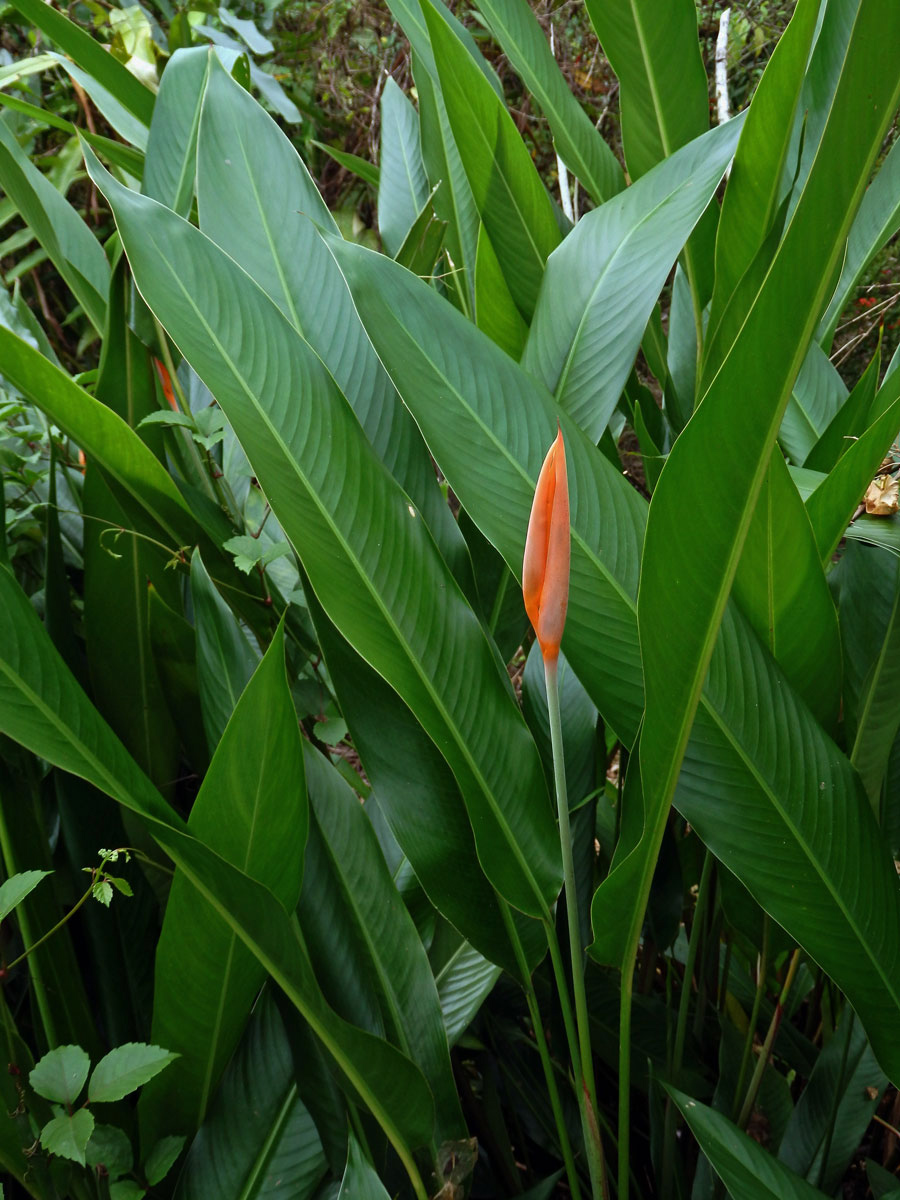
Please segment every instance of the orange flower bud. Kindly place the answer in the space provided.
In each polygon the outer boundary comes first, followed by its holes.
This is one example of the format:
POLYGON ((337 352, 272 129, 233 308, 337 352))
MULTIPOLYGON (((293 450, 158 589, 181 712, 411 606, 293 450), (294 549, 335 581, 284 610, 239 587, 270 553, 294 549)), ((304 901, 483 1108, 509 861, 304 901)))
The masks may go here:
POLYGON ((523 568, 523 592, 526 611, 535 630, 545 661, 555 661, 558 657, 568 602, 570 559, 570 517, 564 441, 560 430, 544 461, 537 484, 527 534, 523 568))
POLYGON ((153 362, 160 380, 161 386, 165 397, 173 411, 179 411, 178 404, 175 397, 171 380, 168 370, 160 360, 154 357, 153 362))

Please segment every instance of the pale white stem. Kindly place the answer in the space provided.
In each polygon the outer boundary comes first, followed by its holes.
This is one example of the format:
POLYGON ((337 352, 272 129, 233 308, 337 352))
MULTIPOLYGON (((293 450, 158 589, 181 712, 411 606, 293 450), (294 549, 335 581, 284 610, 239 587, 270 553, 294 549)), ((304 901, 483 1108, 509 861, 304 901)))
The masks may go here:
POLYGON ((727 71, 727 62, 728 40, 731 12, 731 8, 725 8, 721 14, 715 53, 715 68, 717 119, 720 125, 728 121, 731 115, 728 92, 727 71))
MULTIPOLYGON (((556 156, 558 172, 558 178, 561 206, 567 218, 574 224, 576 219, 569 181, 569 174, 566 166, 557 152, 556 156)), ((555 44, 554 29, 551 23, 550 34, 550 48, 555 58, 555 44)))

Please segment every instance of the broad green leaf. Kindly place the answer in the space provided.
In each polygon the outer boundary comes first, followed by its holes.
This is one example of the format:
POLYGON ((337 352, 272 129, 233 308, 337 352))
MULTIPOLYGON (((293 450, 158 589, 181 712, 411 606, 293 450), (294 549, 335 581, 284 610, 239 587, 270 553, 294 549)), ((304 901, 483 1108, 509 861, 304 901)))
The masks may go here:
POLYGON ((210 752, 214 751, 221 739, 238 701, 258 662, 257 653, 250 644, 235 615, 222 598, 209 576, 198 549, 191 560, 191 594, 194 608, 197 644, 197 681, 204 727, 210 752))
POLYGON ((687 237, 711 199, 734 152, 742 122, 739 118, 699 138, 584 218, 549 259, 522 364, 556 394, 557 399, 594 442, 599 440, 623 389, 657 298, 687 237))
POLYGON ((708 128, 709 118, 707 81, 700 54, 695 6, 687 0, 586 0, 586 9, 620 85, 623 143, 630 178, 636 179, 708 128))
POLYGON ((417 432, 366 337, 342 279, 306 214, 323 228, 337 229, 297 152, 271 118, 214 62, 204 103, 198 150, 198 198, 201 228, 254 278, 326 365, 360 421, 376 453, 422 513, 456 577, 464 580, 470 572, 462 540, 437 486, 433 468, 417 432))
POLYGON ((846 255, 838 284, 817 331, 817 337, 825 350, 830 347, 837 324, 854 290, 862 278, 869 263, 900 226, 900 145, 896 141, 867 189, 850 230, 846 255))
POLYGON ((155 1144, 145 1159, 143 1173, 151 1187, 156 1186, 165 1178, 180 1155, 186 1140, 184 1136, 170 1136, 161 1139, 155 1144))
MULTIPOLYGON (((40 124, 61 130, 72 135, 81 135, 106 160, 138 179, 142 177, 144 165, 144 156, 142 152, 119 141, 81 129, 55 113, 0 91, 0 105, 29 117, 40 124)), ((59 61, 56 55, 36 56, 46 60, 46 66, 57 66, 59 61)), ((37 61, 28 58, 27 62, 37 61)))
POLYGON ((516 306, 526 321, 531 319, 547 257, 561 240, 552 204, 531 158, 503 102, 498 97, 444 17, 444 6, 424 0, 423 10, 434 50, 441 91, 454 137, 481 219, 484 223, 516 306))
MULTIPOLYGON (((423 64, 423 58, 413 49, 413 73, 419 100, 420 129, 423 157, 431 186, 438 189, 435 195, 435 209, 439 217, 447 222, 445 242, 447 267, 446 286, 450 295, 463 312, 471 314, 474 309, 474 275, 481 221, 473 194, 452 131, 449 118, 437 78, 423 64)), ((417 2, 416 7, 421 17, 421 11, 417 2)))
POLYGON ((379 183, 379 168, 364 158, 341 150, 336 147, 312 139, 311 144, 325 153, 341 166, 377 190, 379 183))
MULTIPOLYGON (((826 296, 830 276, 840 259, 848 227, 865 186, 868 172, 900 96, 900 83, 885 51, 885 37, 900 36, 900 9, 879 2, 861 6, 835 102, 803 195, 740 334, 665 464, 651 503, 642 567, 638 613, 647 700, 640 751, 644 793, 653 809, 648 813, 648 834, 658 846, 727 598, 784 409, 826 296), (855 99, 862 89, 873 97, 866 121, 860 124, 855 99), (706 502, 710 493, 718 499, 714 508, 706 502)), ((632 937, 637 938, 641 916, 633 917, 632 937)))
MULTIPOLYGON (((437 82, 438 74, 427 24, 420 0, 388 0, 388 7, 408 40, 415 56, 421 60, 433 80, 437 82)), ((444 16, 447 24, 499 98, 503 98, 503 88, 494 70, 481 53, 471 32, 448 8, 444 16)))
POLYGON ((839 459, 868 426, 870 412, 878 384, 881 364, 880 346, 865 371, 844 403, 832 419, 803 462, 805 468, 828 473, 833 469, 839 459))
POLYGON ((396 256, 398 262, 414 273, 424 278, 431 277, 442 250, 446 229, 446 222, 439 219, 433 207, 434 192, 432 192, 408 232, 396 256))
POLYGON ((381 149, 378 200, 378 226, 385 251, 393 257, 397 255, 406 236, 427 199, 429 189, 419 143, 419 122, 416 110, 392 78, 388 76, 381 97, 381 149))
POLYGON ((71 1114, 61 1114, 47 1123, 41 1131, 40 1138, 41 1144, 47 1152, 76 1162, 85 1166, 85 1152, 94 1128, 94 1117, 86 1108, 82 1108, 71 1114))
POLYGON ((192 1143, 175 1191, 177 1200, 308 1200, 323 1178, 325 1162, 319 1137, 310 1115, 298 1097, 291 1052, 278 1011, 268 990, 254 1011, 243 1038, 212 1101, 208 1116, 192 1143))
POLYGON ((776 451, 770 459, 734 580, 734 594, 761 641, 767 647, 799 694, 825 728, 832 728, 837 718, 840 700, 841 668, 841 646, 836 610, 822 566, 814 534, 806 508, 792 480, 783 457, 776 451))
POLYGON ((317 635, 335 693, 380 807, 396 840, 408 858, 426 894, 438 910, 486 956, 515 974, 518 969, 500 904, 480 864, 462 796, 447 763, 410 710, 377 672, 342 638, 322 610, 311 589, 306 592, 317 635), (448 873, 447 862, 453 862, 453 870, 448 873))
POLYGON ((859 772, 877 816, 880 793, 892 746, 900 726, 900 675, 898 671, 898 648, 900 644, 900 582, 896 558, 874 548, 850 544, 842 556, 840 604, 842 633, 845 651, 847 685, 845 690, 844 713, 851 745, 851 760, 859 772))
POLYGON ((716 277, 706 337, 713 337, 724 312, 742 277, 748 270, 772 228, 781 196, 795 114, 820 5, 817 0, 804 0, 798 6, 774 50, 753 96, 723 201, 716 247, 716 277))
POLYGON ((122 139, 143 152, 146 148, 148 133, 146 122, 136 116, 92 73, 83 69, 64 55, 55 55, 58 66, 65 71, 84 91, 91 98, 106 121, 122 139))
POLYGON ((389 1200, 389 1195, 373 1167, 366 1159, 355 1137, 351 1134, 349 1138, 348 1160, 336 1200, 389 1200))
POLYGON ((184 217, 189 215, 195 186, 197 133, 203 96, 209 68, 211 52, 204 47, 177 50, 170 59, 163 74, 150 128, 142 187, 143 193, 165 204, 184 217))
MULTIPOLYGON (((283 631, 279 632, 237 700, 189 817, 189 832, 238 869, 267 886, 289 913, 300 895, 308 817, 303 759, 295 712, 285 676, 283 631)), ((150 1145, 162 1134, 193 1132, 202 1122, 216 1083, 236 1046, 264 974, 262 968, 210 904, 181 873, 173 881, 157 951, 152 1037, 182 1056, 168 1072, 146 1090, 139 1105, 143 1140, 150 1145)))
POLYGON ((717 858, 742 881, 762 906, 842 988, 861 1019, 882 1068, 894 1078, 900 1069, 893 1029, 900 997, 900 906, 893 864, 855 771, 788 685, 732 606, 726 612, 706 687, 708 702, 699 709, 675 797, 676 806, 717 858), (753 774, 743 765, 752 754, 753 774))
POLYGON ((84 1086, 90 1066, 89 1056, 79 1045, 59 1046, 45 1054, 29 1074, 29 1082, 32 1088, 46 1099, 68 1105, 75 1104, 84 1086))
MULTIPOLYGON (((331 246, 349 283, 356 304, 378 353, 465 510, 519 578, 535 483, 547 449, 555 434, 558 409, 544 388, 427 286, 382 256, 332 240, 331 246)), ((632 743, 643 705, 633 608, 646 508, 642 501, 563 413, 561 417, 567 449, 573 532, 572 572, 564 649, 598 707, 621 738, 632 743)))
POLYGON ((107 293, 109 288, 109 267, 101 245, 66 199, 30 160, 19 146, 7 124, 0 119, 0 185, 47 253, 54 265, 98 332, 104 329, 107 293))
POLYGON ((149 530, 157 538, 161 531, 173 548, 193 542, 199 533, 195 520, 167 471, 125 421, 75 383, 67 374, 44 358, 37 350, 5 329, 0 328, 0 371, 27 398, 36 405, 100 467, 116 492, 132 502, 128 512, 133 520, 137 510, 147 513, 149 530))
MULTIPOLYGON (((731 615, 715 658, 715 677, 703 698, 676 802, 721 858, 720 839, 728 838, 729 867, 851 995, 880 1057, 893 1055, 890 1030, 900 993, 900 952, 893 871, 848 763, 794 695, 772 660, 758 646, 748 626, 731 615), (843 848, 849 839, 862 856, 853 876, 878 894, 848 892, 843 848), (796 729, 802 730, 809 795, 797 789, 796 729), (762 833, 779 866, 771 875, 747 829, 762 833), (784 889, 784 879, 796 874, 803 862, 803 900, 784 889), (822 822, 825 795, 832 822, 822 822), (878 978, 878 996, 869 987, 878 978)), ((381 357, 424 432, 435 457, 467 511, 518 573, 537 472, 557 426, 548 395, 463 317, 397 265, 360 248, 334 243, 359 309, 381 357)), ((572 578, 564 651, 600 711, 620 736, 633 740, 641 714, 633 601, 645 506, 634 490, 561 414, 569 465, 572 524, 572 578)), ((620 913, 633 902, 639 868, 622 904, 604 913, 603 924, 623 944, 628 932, 620 913)), ((652 873, 656 849, 643 860, 652 873)))
MULTIPOLYGON (((873 403, 871 416, 875 413, 867 430, 845 451, 832 471, 824 478, 817 474, 812 477, 820 481, 805 501, 823 564, 829 562, 859 502, 895 439, 900 418, 900 372, 892 372, 886 378, 873 403)), ((851 536, 857 531, 852 527, 851 536)))
POLYGON ((209 39, 215 46, 220 47, 219 55, 223 62, 228 63, 228 54, 239 56, 231 69, 239 79, 242 72, 238 64, 247 64, 242 68, 249 74, 249 80, 272 110, 279 114, 287 123, 297 124, 303 120, 299 110, 272 74, 268 73, 246 56, 243 45, 223 32, 208 25, 196 26, 196 32, 209 39))
POLYGON ((457 1042, 478 1012, 500 976, 501 968, 488 961, 467 942, 461 941, 459 946, 450 956, 435 976, 447 1038, 451 1047, 457 1042))
MULTIPOLYGON (((41 880, 51 874, 51 871, 30 870, 11 875, 0 887, 0 921, 4 921, 20 903, 31 893, 41 880)), ((58 1097, 51 1096, 50 1100, 58 1097)))
POLYGON ((31 23, 38 28, 67 55, 100 83, 145 125, 150 125, 154 101, 153 93, 144 85, 98 41, 62 13, 39 0, 16 0, 14 7, 31 23))
POLYGON ((828 357, 817 343, 812 343, 801 367, 786 408, 779 434, 780 443, 795 465, 802 464, 820 437, 847 399, 848 389, 828 357))
POLYGON ((87 149, 89 165, 114 208, 124 244, 143 295, 225 411, 285 532, 293 544, 328 615, 362 655, 391 682, 447 758, 461 786, 484 869, 500 892, 521 911, 543 916, 559 890, 559 871, 554 821, 535 748, 480 625, 439 554, 417 511, 376 458, 353 414, 322 363, 262 291, 218 247, 170 211, 116 184, 87 149), (241 332, 250 327, 265 332, 266 353, 241 332))
POLYGON ((373 1114, 405 1163, 411 1163, 411 1147, 427 1144, 434 1126, 430 1093, 420 1072, 393 1047, 341 1021, 325 1003, 288 914, 270 892, 194 839, 129 756, 87 700, 55 651, 31 606, 7 569, 0 570, 0 730, 42 757, 92 782, 146 821, 152 835, 249 948, 303 1016, 336 1061, 351 1088, 373 1114))
POLYGON ((519 76, 538 101, 552 131, 557 152, 598 205, 624 187, 623 173, 613 153, 573 95, 555 59, 542 29, 527 0, 478 0, 478 8, 519 76))
POLYGON ((526 343, 528 328, 513 299, 485 226, 479 227, 474 272, 474 322, 512 358, 518 360, 526 343))
POLYGON ((684 1118, 702 1150, 713 1166, 734 1200, 820 1200, 824 1194, 796 1175, 722 1115, 668 1086, 667 1091, 684 1118))
POLYGON ((397 903, 398 895, 373 829, 355 795, 319 753, 311 749, 304 755, 312 810, 309 851, 298 916, 318 980, 335 1010, 348 1020, 386 1038, 420 1066, 435 1099, 437 1145, 466 1135, 454 1083, 437 992, 424 948, 405 906, 397 903))
POLYGON ((887 1080, 878 1065, 852 1009, 845 1007, 839 1026, 817 1059, 816 1065, 792 1114, 778 1152, 778 1159, 795 1172, 831 1196, 838 1189, 877 1108, 887 1080))
POLYGON ((141 1087, 171 1063, 176 1055, 158 1046, 141 1043, 128 1043, 112 1050, 97 1063, 91 1075, 88 1091, 88 1098, 91 1103, 119 1100, 141 1087))

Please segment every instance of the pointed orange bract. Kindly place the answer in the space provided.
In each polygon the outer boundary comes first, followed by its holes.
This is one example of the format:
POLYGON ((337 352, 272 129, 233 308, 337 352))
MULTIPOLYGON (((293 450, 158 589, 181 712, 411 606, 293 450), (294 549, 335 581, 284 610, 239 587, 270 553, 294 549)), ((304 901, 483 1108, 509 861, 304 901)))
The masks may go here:
POLYGON ((564 441, 560 430, 544 461, 537 484, 527 534, 523 568, 523 592, 526 611, 535 630, 545 661, 555 661, 558 657, 568 602, 570 555, 570 518, 564 441))

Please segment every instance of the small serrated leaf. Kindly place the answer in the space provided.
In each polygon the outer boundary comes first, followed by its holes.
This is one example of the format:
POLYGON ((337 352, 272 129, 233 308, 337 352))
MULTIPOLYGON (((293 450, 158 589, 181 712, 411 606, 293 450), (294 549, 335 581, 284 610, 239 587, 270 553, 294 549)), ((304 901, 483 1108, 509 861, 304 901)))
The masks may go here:
POLYGON ((153 1187, 162 1181, 176 1161, 181 1152, 186 1140, 185 1136, 168 1136, 159 1140, 150 1152, 144 1164, 144 1174, 148 1184, 153 1187))
POLYGON ((92 894, 95 900, 107 907, 109 907, 113 894, 113 890, 109 882, 105 880, 97 880, 92 887, 92 894))
POLYGON ((133 1180, 124 1180, 114 1183, 110 1187, 110 1200, 142 1200, 146 1193, 146 1189, 140 1184, 133 1180))
POLYGON ((40 1136, 41 1144, 49 1153, 72 1160, 85 1166, 85 1151, 94 1129, 94 1117, 88 1110, 83 1108, 72 1114, 64 1114, 54 1118, 43 1127, 40 1136))
POLYGON ((123 878, 110 875, 105 876, 106 881, 122 894, 129 897, 133 897, 133 890, 129 882, 123 878))
POLYGON ((140 1043, 127 1043, 110 1051, 96 1066, 91 1076, 88 1092, 90 1102, 102 1102, 122 1099, 151 1079, 178 1056, 157 1046, 140 1043))
POLYGON ((76 1101, 84 1085, 90 1066, 89 1055, 78 1045, 64 1045, 50 1051, 42 1057, 29 1074, 30 1085, 37 1093, 46 1099, 70 1106, 76 1101))
POLYGON ((44 877, 52 873, 51 871, 29 870, 10 876, 0 887, 0 921, 4 920, 18 904, 22 902, 44 877))

